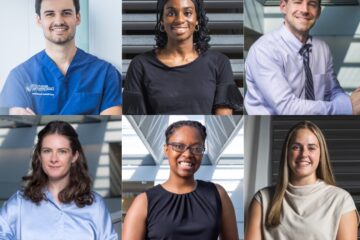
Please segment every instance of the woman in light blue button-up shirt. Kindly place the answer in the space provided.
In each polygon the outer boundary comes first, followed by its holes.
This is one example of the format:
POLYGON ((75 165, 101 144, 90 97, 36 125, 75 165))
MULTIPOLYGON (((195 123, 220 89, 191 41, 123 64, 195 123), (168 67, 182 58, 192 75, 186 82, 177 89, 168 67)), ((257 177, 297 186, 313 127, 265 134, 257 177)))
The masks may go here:
POLYGON ((86 159, 76 132, 70 124, 60 121, 55 121, 49 123, 38 135, 38 140, 32 158, 32 171, 27 175, 23 177, 24 185, 23 190, 16 193, 6 202, 0 212, 0 239, 49 240, 98 240, 119 239, 113 228, 108 210, 102 198, 97 194, 91 191, 91 180, 88 173, 86 159))

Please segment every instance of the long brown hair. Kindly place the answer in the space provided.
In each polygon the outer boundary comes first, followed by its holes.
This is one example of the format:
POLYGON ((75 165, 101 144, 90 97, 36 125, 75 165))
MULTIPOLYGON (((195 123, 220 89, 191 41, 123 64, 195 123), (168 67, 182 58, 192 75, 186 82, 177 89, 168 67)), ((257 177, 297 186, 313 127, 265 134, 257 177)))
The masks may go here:
POLYGON ((318 179, 322 179, 326 183, 330 185, 335 185, 335 181, 331 166, 330 161, 327 145, 324 137, 321 131, 318 126, 313 123, 309 121, 303 121, 293 126, 288 133, 286 137, 283 145, 281 159, 279 169, 279 177, 276 185, 275 192, 273 197, 269 208, 267 212, 265 224, 267 228, 277 227, 280 223, 282 204, 286 189, 288 185, 291 171, 288 164, 288 151, 291 145, 294 140, 295 134, 301 129, 306 129, 311 131, 316 137, 319 143, 320 151, 320 159, 318 168, 316 170, 316 175, 318 179))
POLYGON ((63 136, 69 140, 72 154, 78 153, 79 155, 77 160, 71 165, 70 172, 69 183, 58 195, 59 200, 64 203, 71 203, 73 200, 78 207, 83 207, 86 205, 91 205, 93 202, 93 196, 91 192, 91 188, 92 182, 88 172, 88 168, 85 156, 77 134, 73 127, 69 123, 62 121, 51 121, 38 133, 38 141, 35 147, 32 157, 32 171, 27 175, 23 177, 24 187, 23 191, 26 198, 37 204, 46 198, 44 193, 44 189, 48 183, 48 177, 44 171, 40 159, 40 153, 44 137, 53 134, 57 134, 63 136))

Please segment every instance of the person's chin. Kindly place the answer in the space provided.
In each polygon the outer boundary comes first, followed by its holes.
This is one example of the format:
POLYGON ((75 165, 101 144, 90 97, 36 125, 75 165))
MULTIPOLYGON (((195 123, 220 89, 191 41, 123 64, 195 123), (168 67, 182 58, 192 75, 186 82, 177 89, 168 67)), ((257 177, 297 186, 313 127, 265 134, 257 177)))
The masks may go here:
POLYGON ((195 169, 185 169, 187 170, 181 169, 177 169, 177 172, 179 176, 186 178, 193 177, 195 173, 195 169))

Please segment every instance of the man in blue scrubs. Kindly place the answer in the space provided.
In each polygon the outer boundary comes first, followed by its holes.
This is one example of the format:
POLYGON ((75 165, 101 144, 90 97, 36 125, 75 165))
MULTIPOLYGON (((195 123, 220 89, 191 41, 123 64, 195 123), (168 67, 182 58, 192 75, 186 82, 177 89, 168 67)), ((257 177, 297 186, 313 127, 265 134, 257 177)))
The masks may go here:
POLYGON ((9 108, 9 113, 17 115, 28 115, 39 114, 43 115, 56 114, 91 115, 121 115, 122 100, 121 95, 121 75, 112 65, 76 47, 75 42, 76 27, 80 24, 80 7, 79 0, 36 0, 35 7, 37 15, 37 23, 43 30, 45 38, 45 49, 11 71, 0 96, 0 106, 9 108))

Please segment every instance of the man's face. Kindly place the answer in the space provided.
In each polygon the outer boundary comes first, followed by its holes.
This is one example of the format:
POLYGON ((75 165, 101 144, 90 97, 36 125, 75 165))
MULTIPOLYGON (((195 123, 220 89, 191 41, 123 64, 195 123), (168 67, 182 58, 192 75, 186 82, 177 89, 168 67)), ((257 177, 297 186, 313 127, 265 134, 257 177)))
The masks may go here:
POLYGON ((40 14, 37 19, 38 25, 42 27, 45 37, 49 42, 60 45, 64 45, 70 42, 74 42, 74 39, 76 31, 76 26, 80 24, 80 15, 76 13, 75 7, 72 0, 43 0, 41 5, 40 14))
POLYGON ((281 0, 280 4, 280 8, 282 12, 285 16, 285 24, 290 30, 294 35, 298 37, 300 35, 307 36, 310 30, 314 25, 320 14, 321 10, 319 4, 319 0, 281 0))

